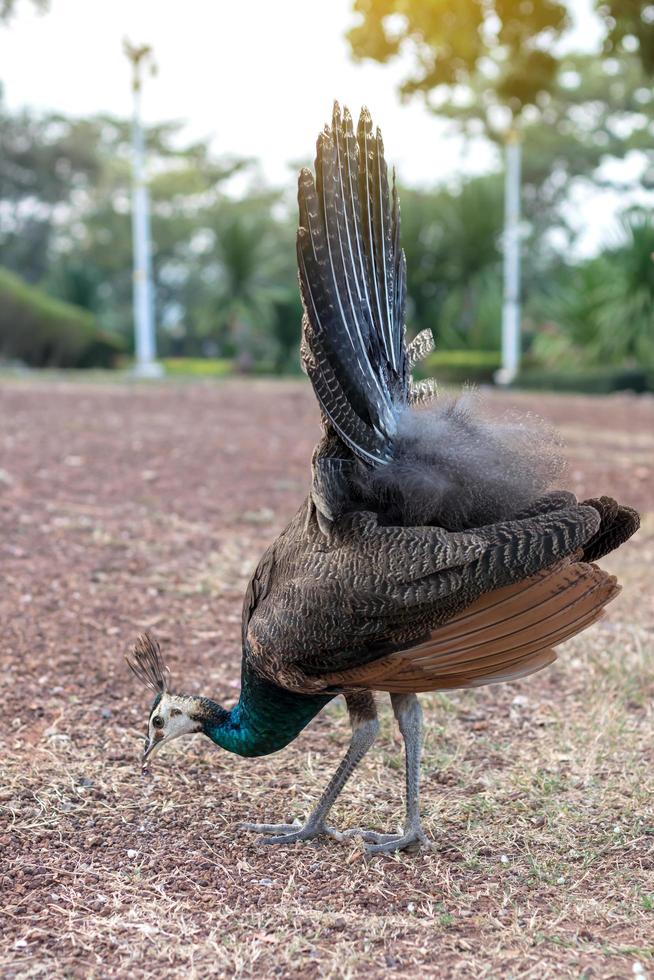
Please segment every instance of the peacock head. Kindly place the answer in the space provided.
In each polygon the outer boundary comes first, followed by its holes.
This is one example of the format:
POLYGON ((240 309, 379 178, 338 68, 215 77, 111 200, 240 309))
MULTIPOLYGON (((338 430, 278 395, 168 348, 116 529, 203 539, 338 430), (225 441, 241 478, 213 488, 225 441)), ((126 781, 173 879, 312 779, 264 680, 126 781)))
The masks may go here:
POLYGON ((126 656, 126 660, 130 668, 139 680, 155 694, 149 717, 142 762, 144 770, 149 756, 163 744, 183 735, 204 731, 205 721, 204 698, 173 694, 169 687, 169 671, 163 662, 159 645, 151 635, 146 633, 139 636, 136 643, 126 656))

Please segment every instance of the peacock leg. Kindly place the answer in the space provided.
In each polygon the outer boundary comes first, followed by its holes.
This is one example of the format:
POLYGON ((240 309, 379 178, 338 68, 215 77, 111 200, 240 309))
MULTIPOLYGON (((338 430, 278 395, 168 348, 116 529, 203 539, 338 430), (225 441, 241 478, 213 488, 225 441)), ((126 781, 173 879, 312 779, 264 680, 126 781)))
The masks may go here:
POLYGON ((393 708, 405 744, 406 762, 406 819, 403 833, 387 834, 363 830, 348 832, 348 835, 358 834, 368 845, 365 850, 369 853, 390 852, 418 844, 432 846, 422 829, 419 811, 419 793, 420 765, 422 742, 422 711, 416 694, 392 694, 391 699, 393 708))
POLYGON ((343 834, 325 823, 326 817, 351 774, 374 742, 379 729, 373 697, 367 691, 359 695, 350 695, 346 697, 352 728, 351 742, 346 754, 315 807, 303 825, 298 822, 291 824, 270 824, 244 823, 240 825, 240 829, 271 835, 261 839, 265 844, 289 844, 323 835, 332 837, 339 841, 343 839, 343 834))

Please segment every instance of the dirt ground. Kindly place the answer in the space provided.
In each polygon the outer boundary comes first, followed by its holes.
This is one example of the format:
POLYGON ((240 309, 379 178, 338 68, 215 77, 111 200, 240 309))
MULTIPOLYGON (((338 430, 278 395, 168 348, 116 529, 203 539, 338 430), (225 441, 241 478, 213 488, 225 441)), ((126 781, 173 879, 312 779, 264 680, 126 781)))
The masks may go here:
MULTIPOLYGON (((360 843, 313 842, 283 849, 265 846, 236 828, 242 820, 274 820, 306 813, 346 747, 349 727, 340 702, 330 705, 291 747, 266 759, 241 760, 222 752, 201 736, 179 741, 157 756, 149 778, 141 779, 139 763, 150 700, 124 666, 123 652, 145 627, 160 638, 177 687, 232 703, 238 692, 240 607, 243 588, 257 557, 294 511, 307 489, 309 455, 318 430, 311 390, 300 382, 155 383, 147 385, 40 379, 0 382, 0 661, 3 683, 0 722, 0 880, 3 914, 0 942, 0 977, 502 977, 529 978, 654 976, 654 613, 651 584, 654 549, 654 399, 489 395, 498 412, 509 404, 537 411, 558 425, 569 448, 568 485, 581 496, 607 492, 645 512, 640 536, 604 563, 621 578, 625 589, 602 623, 560 648, 560 661, 547 671, 513 685, 423 698, 427 726, 423 786, 423 818, 437 846, 428 853, 365 857, 360 843)), ((381 737, 333 812, 336 826, 397 827, 403 816, 402 744, 385 710, 381 737)))

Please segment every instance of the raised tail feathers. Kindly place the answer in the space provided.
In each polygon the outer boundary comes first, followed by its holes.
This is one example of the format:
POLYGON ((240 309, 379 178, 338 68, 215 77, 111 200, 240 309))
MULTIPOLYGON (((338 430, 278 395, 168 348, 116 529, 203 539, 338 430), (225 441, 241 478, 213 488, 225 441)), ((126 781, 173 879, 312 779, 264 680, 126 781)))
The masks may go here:
POLYGON ((456 401, 434 398, 435 386, 427 381, 412 386, 411 368, 434 348, 430 331, 423 331, 407 348, 404 321, 406 285, 405 257, 400 245, 400 210, 395 177, 389 182, 381 134, 364 107, 355 132, 351 113, 335 104, 331 124, 318 136, 314 174, 303 168, 298 183, 299 220, 296 248, 303 308, 301 363, 311 381, 323 415, 325 434, 314 455, 311 499, 320 528, 325 534, 352 506, 380 513, 399 524, 430 524, 456 531, 509 519, 542 496, 560 470, 560 455, 548 429, 517 419, 497 420, 486 415, 470 397, 456 401))
POLYGON ((394 175, 390 191, 381 133, 374 130, 368 110, 362 109, 356 135, 350 114, 335 104, 331 123, 318 138, 314 177, 306 168, 300 172, 298 191, 300 219, 297 242, 300 287, 304 306, 302 360, 326 420, 350 451, 372 467, 390 461, 399 412, 408 404, 410 379, 404 332, 405 260, 400 245, 400 210, 394 175))

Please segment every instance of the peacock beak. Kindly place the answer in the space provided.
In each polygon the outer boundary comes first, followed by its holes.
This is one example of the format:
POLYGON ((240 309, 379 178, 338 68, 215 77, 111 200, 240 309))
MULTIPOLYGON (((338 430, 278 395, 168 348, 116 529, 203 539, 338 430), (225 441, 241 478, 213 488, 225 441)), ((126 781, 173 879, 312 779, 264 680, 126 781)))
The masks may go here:
POLYGON ((165 739, 161 734, 152 738, 146 735, 144 751, 142 758, 142 766, 145 767, 146 761, 153 752, 161 743, 165 739))

